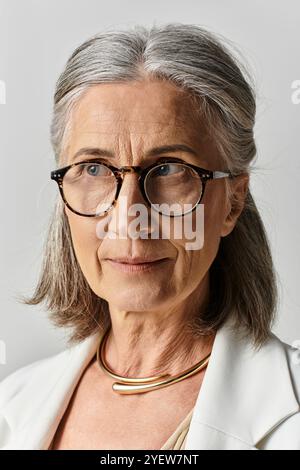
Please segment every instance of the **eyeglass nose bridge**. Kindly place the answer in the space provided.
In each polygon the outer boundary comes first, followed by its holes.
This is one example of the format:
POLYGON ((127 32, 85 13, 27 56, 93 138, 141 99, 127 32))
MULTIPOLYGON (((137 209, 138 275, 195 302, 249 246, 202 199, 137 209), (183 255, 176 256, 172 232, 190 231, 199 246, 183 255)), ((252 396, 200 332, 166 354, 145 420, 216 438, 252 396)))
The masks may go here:
POLYGON ((139 186, 140 190, 146 204, 150 207, 151 207, 151 203, 148 199, 144 186, 145 170, 143 171, 142 167, 140 166, 124 166, 119 168, 114 172, 118 183, 117 185, 117 189, 114 201, 113 200, 112 206, 115 206, 117 202, 121 189, 123 183, 123 179, 122 176, 123 176, 127 173, 132 173, 130 174, 136 173, 140 176, 138 178, 139 186))
POLYGON ((139 166, 123 166, 118 169, 118 172, 122 174, 131 173, 138 173, 140 176, 141 172, 141 167, 139 166))

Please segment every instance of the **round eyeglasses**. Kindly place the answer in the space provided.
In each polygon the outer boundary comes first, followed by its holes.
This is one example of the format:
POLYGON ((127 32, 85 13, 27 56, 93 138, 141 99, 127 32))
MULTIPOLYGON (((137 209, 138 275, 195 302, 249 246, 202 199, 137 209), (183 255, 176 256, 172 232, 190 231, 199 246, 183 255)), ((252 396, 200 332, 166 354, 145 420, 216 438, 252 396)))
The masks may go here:
POLYGON ((141 192, 148 206, 160 213, 172 217, 184 215, 194 210, 203 198, 206 182, 213 179, 228 177, 233 179, 234 175, 230 172, 216 171, 207 170, 181 160, 166 158, 145 168, 138 166, 125 166, 118 168, 94 158, 74 163, 59 169, 51 171, 51 178, 57 182, 63 201, 71 211, 81 216, 92 217, 103 215, 113 207, 117 201, 125 174, 136 172, 139 176, 138 181, 141 192))

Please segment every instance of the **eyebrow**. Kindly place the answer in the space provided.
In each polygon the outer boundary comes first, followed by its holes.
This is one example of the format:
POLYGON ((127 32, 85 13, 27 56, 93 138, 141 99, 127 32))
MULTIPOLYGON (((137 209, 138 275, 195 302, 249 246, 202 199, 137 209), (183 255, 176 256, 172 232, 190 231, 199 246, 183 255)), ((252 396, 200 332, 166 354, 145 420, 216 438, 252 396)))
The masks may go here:
MULTIPOLYGON (((179 151, 193 154, 194 156, 198 155, 196 151, 192 148, 184 144, 175 144, 171 145, 166 145, 152 148, 146 152, 145 157, 150 158, 155 156, 162 155, 167 153, 179 151)), ((110 150, 93 147, 85 147, 78 150, 74 155, 72 161, 76 159, 82 155, 91 155, 99 157, 104 157, 115 158, 115 155, 110 150)))

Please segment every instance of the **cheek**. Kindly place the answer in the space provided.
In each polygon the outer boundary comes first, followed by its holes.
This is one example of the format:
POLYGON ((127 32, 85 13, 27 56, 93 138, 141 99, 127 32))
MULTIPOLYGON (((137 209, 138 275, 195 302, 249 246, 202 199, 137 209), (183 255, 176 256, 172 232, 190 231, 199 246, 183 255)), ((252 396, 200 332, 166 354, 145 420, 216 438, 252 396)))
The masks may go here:
POLYGON ((209 269, 218 251, 220 240, 220 234, 222 219, 222 207, 213 203, 209 204, 208 201, 203 207, 203 219, 198 216, 198 222, 195 214, 193 215, 192 226, 192 232, 195 237, 191 239, 184 236, 180 239, 176 239, 172 236, 172 242, 178 252, 178 258, 175 270, 175 274, 178 279, 181 275, 182 280, 192 282, 196 285, 202 279, 209 269), (186 244, 192 242, 192 246, 201 246, 202 240, 204 245, 200 248, 186 250, 186 244), (197 238, 199 240, 199 244, 194 243, 197 238))
POLYGON ((72 214, 68 216, 72 240, 75 253, 77 259, 80 266, 82 270, 85 275, 91 272, 91 270, 96 268, 95 263, 97 259, 97 250, 101 241, 97 238, 96 233, 96 225, 95 221, 91 219, 78 216, 72 214))
POLYGON ((221 184, 217 185, 212 184, 207 186, 207 191, 205 195, 204 212, 204 245, 209 246, 219 244, 224 219, 226 210, 225 192, 225 188, 221 184))

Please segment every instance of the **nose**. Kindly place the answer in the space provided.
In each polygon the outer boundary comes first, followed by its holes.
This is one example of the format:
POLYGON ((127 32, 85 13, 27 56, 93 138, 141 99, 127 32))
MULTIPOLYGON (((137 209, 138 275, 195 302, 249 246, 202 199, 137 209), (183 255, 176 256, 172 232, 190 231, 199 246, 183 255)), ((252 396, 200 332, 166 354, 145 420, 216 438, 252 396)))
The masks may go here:
POLYGON ((148 234, 146 236, 147 237, 151 230, 151 225, 149 222, 149 207, 146 202, 141 191, 138 172, 131 167, 129 168, 123 167, 122 176, 122 185, 116 202, 112 210, 110 224, 117 229, 117 236, 137 238, 141 232, 148 234), (131 223, 134 219, 139 219, 132 225, 131 223))
POLYGON ((122 167, 122 184, 116 205, 117 208, 119 201, 120 197, 122 198, 126 198, 128 207, 133 204, 142 204, 146 205, 146 202, 141 191, 139 180, 139 176, 138 167, 122 167))

